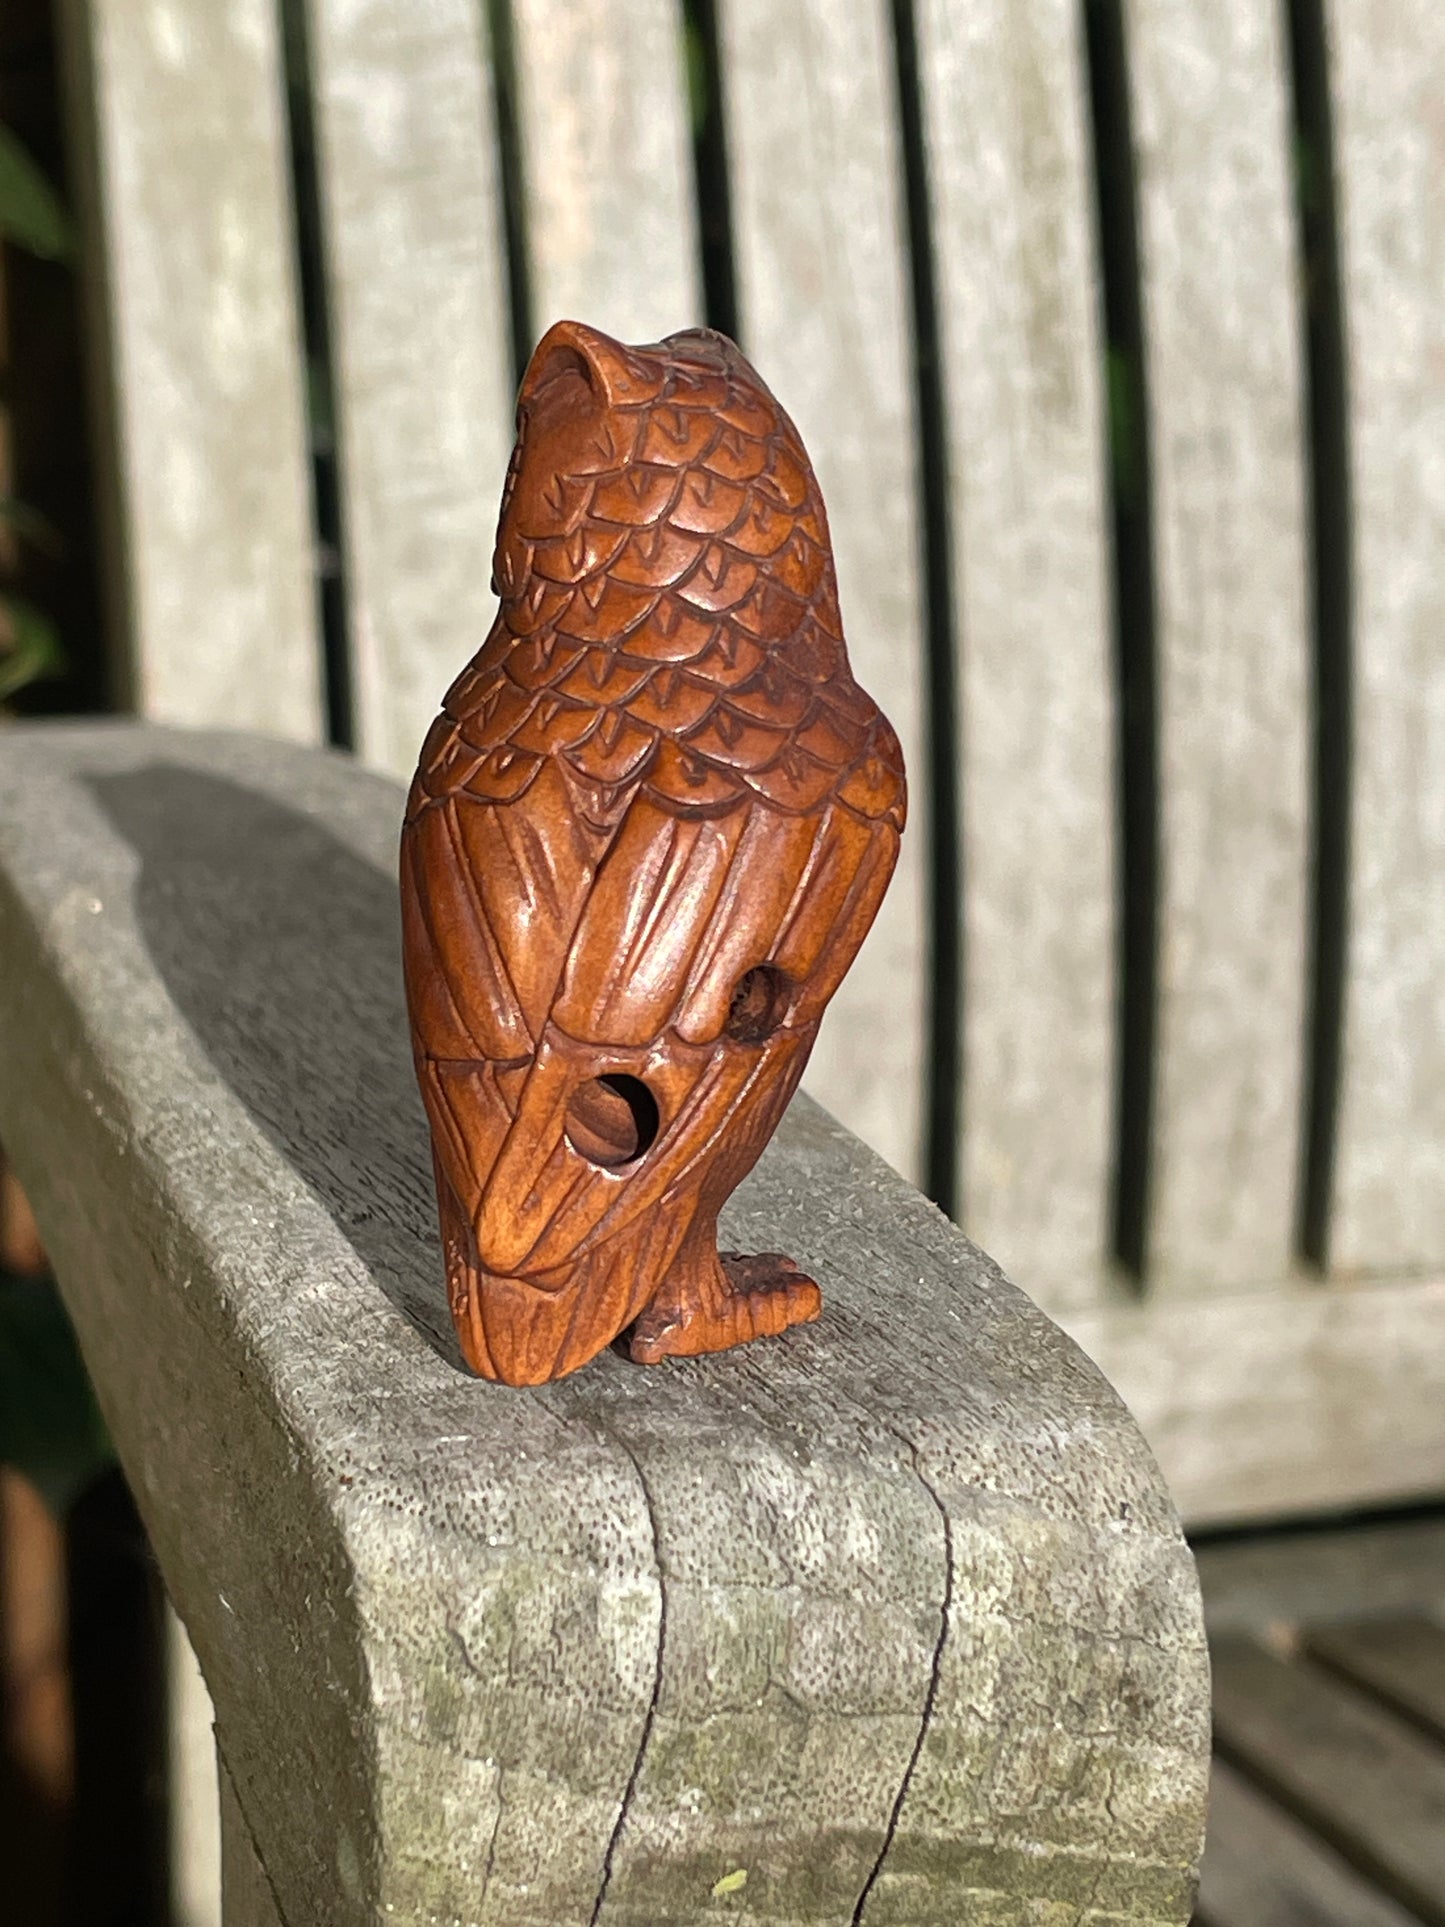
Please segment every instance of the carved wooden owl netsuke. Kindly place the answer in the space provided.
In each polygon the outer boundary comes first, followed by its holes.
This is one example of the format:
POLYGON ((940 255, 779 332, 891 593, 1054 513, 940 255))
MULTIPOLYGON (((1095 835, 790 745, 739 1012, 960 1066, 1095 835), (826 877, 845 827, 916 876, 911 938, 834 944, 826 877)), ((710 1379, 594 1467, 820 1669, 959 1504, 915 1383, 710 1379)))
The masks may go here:
POLYGON ((519 395, 517 441, 504 492, 493 573, 501 610, 484 647, 453 685, 426 740, 408 802, 401 851, 404 957, 416 1066, 431 1130, 451 1310, 467 1361, 485 1377, 532 1385, 572 1372, 626 1330, 634 1360, 716 1350, 818 1316, 821 1293, 787 1258, 718 1256, 716 1214, 762 1151, 799 1081, 825 1007, 871 926, 895 864, 906 806, 902 757, 894 731, 848 670, 823 501, 795 428, 732 342, 708 330, 632 348, 577 323, 559 322, 536 347, 519 395))

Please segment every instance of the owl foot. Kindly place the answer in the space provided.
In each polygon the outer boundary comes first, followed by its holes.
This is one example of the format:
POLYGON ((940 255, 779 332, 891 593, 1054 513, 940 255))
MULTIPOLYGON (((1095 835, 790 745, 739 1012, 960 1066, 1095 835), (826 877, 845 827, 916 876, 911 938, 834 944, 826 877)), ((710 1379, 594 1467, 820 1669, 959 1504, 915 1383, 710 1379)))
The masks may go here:
POLYGON ((669 1356, 688 1356, 728 1349, 757 1337, 779 1334, 789 1327, 818 1319, 823 1299, 818 1284, 801 1272, 793 1260, 779 1253, 720 1254, 719 1268, 709 1283, 712 1288, 690 1299, 682 1293, 654 1301, 632 1326, 628 1353, 634 1362, 650 1364, 669 1356))

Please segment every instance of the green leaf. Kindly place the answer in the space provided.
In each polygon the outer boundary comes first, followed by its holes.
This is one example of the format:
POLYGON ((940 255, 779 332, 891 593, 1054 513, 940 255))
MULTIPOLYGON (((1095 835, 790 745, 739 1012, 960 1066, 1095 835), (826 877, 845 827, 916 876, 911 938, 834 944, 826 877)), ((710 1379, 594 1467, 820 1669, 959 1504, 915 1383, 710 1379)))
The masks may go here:
POLYGON ((58 557, 64 549, 63 539, 54 524, 37 510, 11 497, 0 497, 0 521, 18 536, 43 553, 58 557))
POLYGON ((720 1878, 711 1889, 712 1897, 723 1897, 743 1889, 747 1885, 748 1873, 746 1869, 740 1868, 729 1872, 720 1878))
POLYGON ((306 394, 312 453, 322 455, 332 454, 335 446, 335 426, 329 372, 322 357, 314 354, 308 357, 306 369, 306 394))
POLYGON ((42 258, 65 262, 73 261, 76 251, 75 232, 69 216, 58 195, 25 148, 9 130, 0 125, 0 235, 42 258))
POLYGON ((1136 356, 1113 343, 1107 349, 1106 374, 1109 435, 1114 487, 1123 507, 1132 510, 1138 507, 1141 477, 1140 461, 1142 424, 1139 402, 1140 380, 1136 356))
POLYGON ((67 1315, 52 1281, 45 1278, 24 1278, 0 1271, 0 1459, 30 1477, 56 1516, 63 1516, 73 1501, 112 1457, 112 1449, 96 1405, 67 1315))
POLYGON ((64 666, 64 659, 55 627, 48 617, 31 603, 18 598, 0 595, 0 703, 33 681, 60 673, 64 666))

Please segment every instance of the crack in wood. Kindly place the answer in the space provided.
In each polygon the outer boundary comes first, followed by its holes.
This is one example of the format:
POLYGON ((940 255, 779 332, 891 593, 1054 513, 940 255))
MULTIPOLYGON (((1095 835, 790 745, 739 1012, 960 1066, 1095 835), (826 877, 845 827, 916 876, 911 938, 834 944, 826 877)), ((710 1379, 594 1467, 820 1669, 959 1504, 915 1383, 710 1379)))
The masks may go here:
POLYGON ((851 1916, 851 1927, 860 1927, 870 1894, 879 1877, 892 1846, 899 1825, 902 1810, 930 1728, 940 1680, 942 1659, 950 1627, 954 1564, 950 1516, 934 1487, 922 1471, 915 1444, 900 1434, 894 1433, 909 1455, 914 1474, 936 1509, 941 1522, 945 1560, 944 1582, 940 1610, 940 1628, 932 1659, 917 1738, 902 1776, 879 1852, 862 1888, 851 1916))
POLYGON ((667 1619, 667 1598, 658 1525, 651 1493, 639 1459, 628 1444, 609 1428, 599 1428, 627 1459, 635 1471, 651 1530, 658 1586, 659 1616, 656 1664, 649 1705, 645 1714, 636 1754, 623 1794, 618 1813, 604 1856, 602 1877, 588 1927, 597 1927, 612 1878, 615 1855, 627 1820, 654 1725, 662 1681, 667 1619))
POLYGON ((495 1868, 497 1844, 506 1812, 505 1787, 505 1770, 499 1764, 497 1770, 496 1798, 497 1811, 487 1848, 481 1888, 481 1898, 484 1904, 489 1892, 495 1868))

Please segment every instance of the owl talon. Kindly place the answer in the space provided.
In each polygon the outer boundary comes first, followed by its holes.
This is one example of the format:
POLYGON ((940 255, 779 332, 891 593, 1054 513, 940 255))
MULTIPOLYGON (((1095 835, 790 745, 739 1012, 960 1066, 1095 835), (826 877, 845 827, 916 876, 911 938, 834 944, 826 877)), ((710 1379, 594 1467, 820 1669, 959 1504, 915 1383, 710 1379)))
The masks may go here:
POLYGON ((713 1281, 719 1288, 707 1295, 717 1302, 682 1305, 675 1301, 649 1307, 631 1328, 629 1354, 634 1363, 652 1364, 670 1356, 689 1356, 727 1349, 758 1337, 777 1335, 790 1327, 818 1319, 823 1299, 818 1284, 804 1274, 792 1259, 778 1253, 720 1254, 720 1272, 713 1281))

